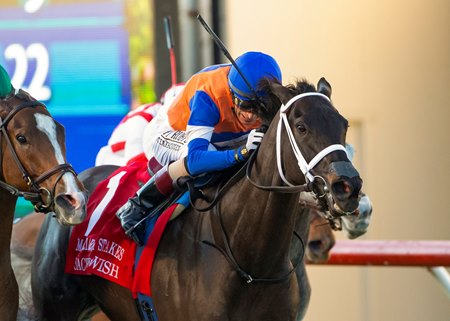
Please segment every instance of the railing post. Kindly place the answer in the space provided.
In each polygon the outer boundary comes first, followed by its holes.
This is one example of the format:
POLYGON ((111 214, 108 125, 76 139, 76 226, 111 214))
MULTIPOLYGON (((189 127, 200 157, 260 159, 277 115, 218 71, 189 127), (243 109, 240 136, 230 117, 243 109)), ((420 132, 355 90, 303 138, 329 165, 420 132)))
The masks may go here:
POLYGON ((428 269, 431 274, 435 277, 442 286, 448 297, 450 300, 450 275, 448 271, 447 271, 445 267, 440 266, 438 267, 429 267, 428 269))

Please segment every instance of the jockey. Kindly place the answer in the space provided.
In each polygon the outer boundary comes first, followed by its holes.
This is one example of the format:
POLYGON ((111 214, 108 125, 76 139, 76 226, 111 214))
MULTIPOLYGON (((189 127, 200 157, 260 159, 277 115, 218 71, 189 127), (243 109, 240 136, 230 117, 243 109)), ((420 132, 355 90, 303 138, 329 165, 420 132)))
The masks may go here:
POLYGON ((130 111, 120 122, 113 131, 107 145, 102 147, 99 151, 96 157, 95 166, 111 164, 112 165, 123 166, 140 156, 144 152, 142 139, 144 130, 147 125, 156 115, 163 106, 170 105, 176 95, 184 88, 184 84, 178 84, 173 86, 162 95, 160 102, 145 104, 138 107, 130 111))
POLYGON ((255 150, 265 134, 256 130, 262 123, 256 112, 259 108, 260 98, 265 96, 265 92, 257 91, 259 82, 266 77, 282 81, 281 71, 276 61, 269 55, 259 52, 247 52, 236 59, 236 64, 250 84, 251 88, 241 76, 237 68, 229 64, 215 65, 207 67, 190 78, 182 91, 166 111, 158 113, 158 121, 149 123, 145 131, 144 138, 145 152, 150 164, 155 160, 163 167, 125 204, 116 212, 127 235, 141 245, 144 226, 133 227, 165 198, 171 195, 174 189, 173 182, 183 176, 196 176, 200 174, 222 170, 244 161, 248 158, 250 151, 255 150))

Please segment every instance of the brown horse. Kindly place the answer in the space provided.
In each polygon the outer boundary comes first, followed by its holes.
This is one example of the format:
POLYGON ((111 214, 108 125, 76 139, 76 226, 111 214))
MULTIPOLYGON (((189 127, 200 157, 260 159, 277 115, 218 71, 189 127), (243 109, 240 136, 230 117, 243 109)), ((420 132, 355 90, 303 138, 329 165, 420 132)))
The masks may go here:
MULTIPOLYGON (((9 94, 0 99, 0 135, 1 145, 0 158, 0 203, 2 207, 0 230, 0 285, 2 289, 0 293, 0 315, 3 321, 16 320, 18 305, 18 286, 11 267, 10 254, 10 245, 12 225, 17 198, 22 196, 32 202, 39 211, 54 212, 58 220, 63 224, 76 224, 81 222, 85 216, 86 199, 83 186, 76 176, 71 166, 67 163, 65 155, 65 135, 63 126, 54 120, 44 105, 37 101, 24 91, 20 90, 12 90, 9 94)), ((1 79, 6 82, 6 77, 1 79)))
MULTIPOLYGON (((332 206, 340 209, 341 213, 351 213, 357 209, 362 180, 347 157, 344 145, 348 123, 330 103, 331 87, 323 77, 318 84, 318 89, 304 81, 285 87, 269 80, 264 84, 270 94, 266 98, 266 106, 272 116, 262 115, 266 119, 272 119, 258 152, 254 154, 248 164, 247 173, 230 188, 225 190, 215 206, 200 215, 197 208, 207 206, 207 201, 200 200, 177 219, 170 222, 162 238, 153 267, 152 276, 153 297, 159 320, 295 320, 303 299, 303 292, 297 280, 296 268, 288 258, 295 226, 301 240, 306 240, 310 217, 306 215, 297 223, 300 191, 312 190, 316 193, 331 195, 332 206)), ((99 307, 113 320, 141 320, 130 290, 95 276, 64 275, 64 258, 70 231, 46 218, 37 242, 35 256, 38 260, 33 260, 32 275, 33 296, 39 319, 64 321, 83 319, 99 307)), ((296 266, 304 268, 304 259, 296 266)))
POLYGON ((305 259, 306 263, 316 264, 319 263, 324 263, 328 260, 330 251, 333 247, 336 241, 333 230, 331 228, 327 220, 320 215, 316 210, 310 210, 310 223, 308 235, 308 240, 306 246, 305 255, 305 259))

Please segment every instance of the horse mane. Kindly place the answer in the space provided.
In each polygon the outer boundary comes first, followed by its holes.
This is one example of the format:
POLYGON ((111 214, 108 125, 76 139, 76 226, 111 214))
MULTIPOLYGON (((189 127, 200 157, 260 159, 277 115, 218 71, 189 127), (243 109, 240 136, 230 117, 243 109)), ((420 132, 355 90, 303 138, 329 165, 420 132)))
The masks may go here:
MULTIPOLYGON (((282 104, 280 99, 275 92, 274 85, 282 85, 277 79, 273 78, 263 78, 260 82, 258 88, 258 92, 263 92, 268 93, 262 97, 263 104, 266 106, 265 110, 259 109, 257 112, 258 116, 262 119, 263 125, 268 126, 279 110, 282 104)), ((291 91, 293 97, 294 96, 307 92, 315 92, 316 90, 315 86, 310 83, 305 79, 300 79, 295 82, 295 84, 290 84, 283 86, 291 91)))
POLYGON ((316 87, 305 79, 299 79, 301 80, 297 80, 295 85, 291 84, 288 84, 286 87, 293 90, 295 93, 297 95, 308 92, 314 92, 316 91, 316 87))

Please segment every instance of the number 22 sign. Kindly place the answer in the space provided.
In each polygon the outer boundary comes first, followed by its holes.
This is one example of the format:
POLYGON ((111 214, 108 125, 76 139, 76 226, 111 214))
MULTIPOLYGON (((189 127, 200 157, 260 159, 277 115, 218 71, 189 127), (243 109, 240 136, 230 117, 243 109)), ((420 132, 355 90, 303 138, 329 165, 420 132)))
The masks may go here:
POLYGON ((45 101, 51 99, 51 91, 49 87, 45 85, 49 70, 49 55, 45 46, 40 43, 33 43, 25 47, 18 43, 14 43, 7 46, 4 52, 4 56, 6 60, 15 60, 15 69, 11 77, 11 82, 15 88, 21 88, 27 91, 38 100, 42 100, 45 101), (34 73, 31 77, 31 81, 27 87, 25 81, 31 60, 35 60, 36 66, 34 73))

